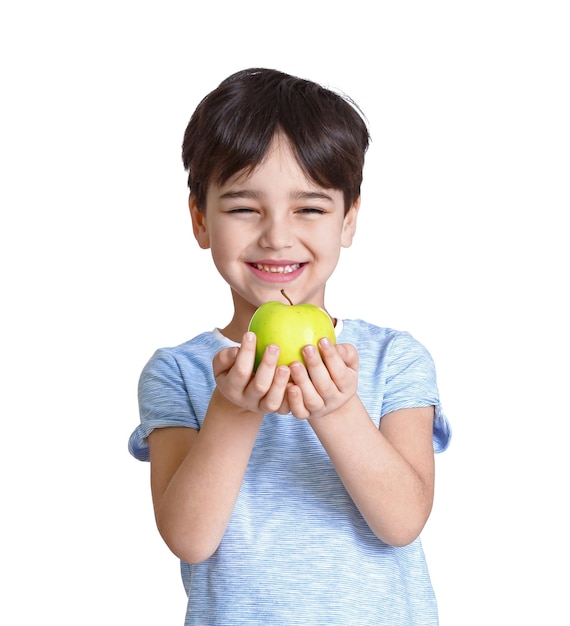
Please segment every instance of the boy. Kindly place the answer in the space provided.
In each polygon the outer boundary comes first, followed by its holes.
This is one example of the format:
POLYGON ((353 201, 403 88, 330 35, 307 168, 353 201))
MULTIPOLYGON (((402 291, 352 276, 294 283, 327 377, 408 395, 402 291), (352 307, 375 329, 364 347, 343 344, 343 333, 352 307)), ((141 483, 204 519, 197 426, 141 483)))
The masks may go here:
POLYGON ((341 247, 351 246, 359 210, 363 163, 369 139, 366 125, 352 102, 318 85, 274 70, 248 69, 227 78, 199 104, 187 127, 183 143, 183 162, 189 173, 190 211, 195 238, 202 248, 210 249, 215 265, 231 289, 235 314, 225 328, 204 333, 179 347, 158 350, 142 371, 139 388, 141 423, 128 441, 132 455, 151 462, 151 488, 158 530, 171 550, 181 559, 183 581, 189 598, 185 625, 254 625, 432 626, 437 624, 437 608, 419 537, 433 505, 434 453, 446 449, 451 434, 439 402, 433 363, 428 352, 407 333, 377 327, 360 320, 334 320, 337 344, 325 339, 304 349, 302 362, 276 366, 280 347, 269 346, 254 374, 255 336, 246 330, 255 309, 268 300, 280 300, 283 287, 294 303, 313 303, 325 309, 325 286, 337 263, 341 247))

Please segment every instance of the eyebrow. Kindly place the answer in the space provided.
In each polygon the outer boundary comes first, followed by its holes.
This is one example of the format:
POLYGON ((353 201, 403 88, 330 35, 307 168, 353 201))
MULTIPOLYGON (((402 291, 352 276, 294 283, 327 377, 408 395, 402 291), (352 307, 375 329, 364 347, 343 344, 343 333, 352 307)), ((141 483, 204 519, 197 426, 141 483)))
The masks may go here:
POLYGON ((319 191, 304 191, 300 190, 292 194, 292 199, 303 200, 319 200, 332 201, 333 199, 331 195, 325 192, 319 191))
POLYGON ((223 193, 218 196, 222 199, 244 198, 259 199, 264 195, 261 192, 253 190, 243 189, 239 189, 237 190, 231 190, 223 193))
MULTIPOLYGON (((238 189, 236 190, 230 190, 221 194, 219 199, 233 199, 237 198, 260 199, 265 195, 260 191, 252 189, 238 189)), ((292 200, 318 200, 331 201, 333 200, 332 196, 324 192, 318 191, 309 191, 300 190, 293 192, 290 196, 292 200)))

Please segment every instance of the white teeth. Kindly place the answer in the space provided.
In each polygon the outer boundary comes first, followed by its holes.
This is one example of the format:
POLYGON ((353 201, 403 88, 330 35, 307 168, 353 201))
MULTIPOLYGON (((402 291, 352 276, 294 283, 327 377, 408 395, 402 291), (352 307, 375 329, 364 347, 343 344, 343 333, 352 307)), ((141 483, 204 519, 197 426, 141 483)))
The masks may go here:
POLYGON ((267 272, 272 273, 282 273, 280 274, 290 273, 300 268, 301 264, 297 263, 297 264, 283 266, 273 265, 266 265, 258 264, 254 263, 253 265, 256 269, 267 272))

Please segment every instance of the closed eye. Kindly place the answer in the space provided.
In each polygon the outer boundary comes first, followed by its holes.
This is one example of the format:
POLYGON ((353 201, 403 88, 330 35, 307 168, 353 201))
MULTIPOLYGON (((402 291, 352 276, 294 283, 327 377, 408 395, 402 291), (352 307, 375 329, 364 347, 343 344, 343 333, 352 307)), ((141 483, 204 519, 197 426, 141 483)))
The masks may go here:
POLYGON ((326 213, 326 211, 322 209, 314 207, 305 207, 300 209, 296 212, 303 214, 317 214, 317 215, 326 213))
POLYGON ((226 212, 232 214, 247 213, 253 213, 254 211, 255 210, 248 207, 238 207, 231 209, 226 212))

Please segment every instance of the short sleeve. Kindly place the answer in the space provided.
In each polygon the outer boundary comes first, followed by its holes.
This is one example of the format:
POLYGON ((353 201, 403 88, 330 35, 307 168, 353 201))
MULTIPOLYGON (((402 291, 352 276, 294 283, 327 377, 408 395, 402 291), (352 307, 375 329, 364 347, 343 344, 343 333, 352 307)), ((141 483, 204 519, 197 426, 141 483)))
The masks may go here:
POLYGON ((399 409, 427 406, 434 406, 435 412, 433 441, 435 453, 443 452, 448 446, 451 436, 451 428, 441 406, 437 384, 435 367, 432 357, 426 348, 408 333, 402 332, 395 336, 388 349, 385 393, 382 409, 382 415, 386 414, 399 409))
POLYGON ((142 461, 149 461, 149 452, 147 440, 148 435, 156 428, 169 427, 186 427, 198 429, 199 425, 191 405, 190 400, 180 368, 174 356, 165 350, 161 349, 156 352, 144 368, 139 379, 138 390, 138 396, 140 419, 140 424, 131 435, 129 439, 129 452, 136 458, 142 461))

